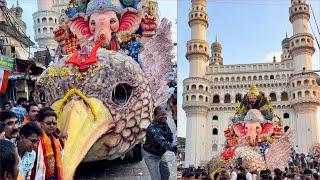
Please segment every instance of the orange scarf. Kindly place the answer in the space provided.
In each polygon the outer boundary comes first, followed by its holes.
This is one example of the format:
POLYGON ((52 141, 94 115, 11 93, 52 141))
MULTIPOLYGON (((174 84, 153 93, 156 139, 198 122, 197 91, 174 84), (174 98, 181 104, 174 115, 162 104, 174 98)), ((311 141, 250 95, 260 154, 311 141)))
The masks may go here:
POLYGON ((52 135, 49 138, 43 131, 43 134, 40 139, 43 151, 43 155, 46 168, 46 178, 49 177, 54 177, 55 175, 55 169, 57 173, 57 180, 62 180, 62 166, 61 147, 59 141, 59 140, 52 135))

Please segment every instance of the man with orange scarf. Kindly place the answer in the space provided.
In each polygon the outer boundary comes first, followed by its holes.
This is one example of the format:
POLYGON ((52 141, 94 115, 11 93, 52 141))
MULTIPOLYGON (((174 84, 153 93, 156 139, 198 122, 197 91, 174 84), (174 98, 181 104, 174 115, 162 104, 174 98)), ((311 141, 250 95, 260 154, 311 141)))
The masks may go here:
POLYGON ((50 110, 46 110, 44 111, 40 111, 38 115, 38 121, 40 122, 42 130, 43 130, 43 134, 40 138, 39 144, 37 148, 37 156, 32 175, 32 179, 41 180, 63 180, 62 171, 62 156, 63 152, 61 144, 59 140, 55 135, 56 130, 57 126, 57 116, 55 112, 50 110))

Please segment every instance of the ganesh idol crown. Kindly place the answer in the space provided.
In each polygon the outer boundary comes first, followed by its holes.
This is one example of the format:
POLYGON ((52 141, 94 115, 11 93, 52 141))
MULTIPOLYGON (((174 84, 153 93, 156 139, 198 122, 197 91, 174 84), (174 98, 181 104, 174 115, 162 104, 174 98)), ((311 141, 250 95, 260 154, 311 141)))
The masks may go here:
POLYGON ((171 40, 171 23, 166 19, 159 20, 157 4, 148 0, 71 0, 64 13, 59 20, 59 26, 54 32, 54 38, 59 44, 53 61, 37 81, 36 91, 43 94, 48 105, 56 111, 58 116, 58 127, 61 133, 68 133, 68 138, 64 147, 63 170, 63 179, 72 179, 78 165, 82 162, 86 162, 102 160, 111 160, 133 154, 133 158, 139 157, 142 153, 134 153, 139 150, 139 146, 146 134, 145 130, 151 122, 153 108, 166 103, 169 96, 167 92, 167 79, 171 66, 173 44, 171 40))

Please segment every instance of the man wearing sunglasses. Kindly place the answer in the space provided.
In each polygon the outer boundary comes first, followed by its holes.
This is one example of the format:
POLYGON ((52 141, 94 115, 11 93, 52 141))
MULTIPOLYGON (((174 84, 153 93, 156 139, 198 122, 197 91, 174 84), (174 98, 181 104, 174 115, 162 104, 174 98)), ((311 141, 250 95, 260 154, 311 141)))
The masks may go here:
POLYGON ((4 129, 5 135, 5 139, 10 141, 16 144, 16 140, 19 134, 19 129, 18 123, 19 123, 16 115, 14 112, 6 110, 0 112, 0 121, 4 124, 5 128, 4 129))
POLYGON ((34 150, 37 146, 39 142, 40 136, 42 135, 42 131, 39 126, 35 123, 34 122, 30 122, 26 124, 20 129, 19 135, 19 139, 17 142, 18 153, 20 158, 19 169, 19 176, 23 179, 30 179, 31 173, 32 168, 33 168, 36 156, 36 154, 34 150))
POLYGON ((63 180, 62 173, 62 147, 58 138, 54 134, 57 128, 57 116, 55 112, 48 109, 44 109, 39 112, 38 116, 38 120, 40 123, 43 134, 40 136, 40 140, 39 144, 37 148, 37 156, 32 175, 30 179, 36 179, 57 180, 63 180))

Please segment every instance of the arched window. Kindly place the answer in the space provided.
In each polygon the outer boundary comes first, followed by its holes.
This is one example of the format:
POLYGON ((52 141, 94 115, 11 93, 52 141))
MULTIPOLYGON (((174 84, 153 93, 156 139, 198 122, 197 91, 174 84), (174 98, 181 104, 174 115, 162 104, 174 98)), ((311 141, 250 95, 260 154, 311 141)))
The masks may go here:
POLYGON ((47 33, 47 28, 45 28, 47 27, 43 28, 43 33, 47 33))
POLYGON ((205 97, 205 102, 208 102, 208 97, 205 97))
POLYGON ((216 115, 214 115, 212 119, 213 120, 218 120, 218 116, 216 115))
POLYGON ((44 16, 42 19, 42 23, 46 23, 47 20, 44 16))
POLYGON ((237 101, 241 102, 242 100, 242 95, 240 94, 236 94, 235 99, 236 102, 239 102, 237 101))
POLYGON ((222 76, 220 79, 221 82, 225 80, 224 79, 222 76))
POLYGON ((212 131, 213 136, 214 135, 218 135, 218 129, 216 128, 215 127, 212 131))
POLYGON ((297 81, 297 86, 301 86, 301 81, 297 81))
POLYGON ((187 92, 189 89, 189 85, 187 85, 186 88, 187 92))
POLYGON ((264 80, 268 80, 269 77, 266 75, 264 76, 264 80))
POLYGON ((214 78, 214 82, 218 82, 218 78, 214 78))
POLYGON ((295 99, 295 93, 293 93, 293 99, 295 99))
POLYGON ((253 76, 253 80, 257 80, 257 76, 253 76))
POLYGON ((304 80, 304 85, 309 85, 309 80, 304 80))
POLYGON ((261 80, 262 80, 262 76, 259 76, 258 79, 261 80))
POLYGON ((204 90, 204 89, 203 85, 199 85, 199 90, 204 90))
POLYGON ((310 91, 305 91, 305 97, 310 97, 310 91))
POLYGON ((199 97, 199 101, 203 101, 203 96, 201 94, 199 97))
POLYGON ((206 85, 205 91, 208 91, 208 87, 206 85))
POLYGON ((277 101, 276 94, 274 93, 270 93, 271 102, 272 101, 277 101))
POLYGON ((246 81, 246 77, 242 77, 242 81, 246 81))
POLYGON ((224 97, 224 103, 231 103, 231 98, 230 94, 226 94, 224 97))
POLYGON ((239 77, 237 77, 237 81, 240 81, 242 79, 239 77))
POLYGON ((196 100, 196 96, 194 95, 191 96, 191 101, 195 101, 196 100))
POLYGON ((293 89, 295 87, 295 83, 293 81, 292 85, 293 89))
POLYGON ((271 74, 270 79, 274 79, 274 75, 272 75, 271 74))
POLYGON ((50 27, 50 32, 53 32, 53 27, 50 27))
POLYGON ((300 90, 298 93, 298 98, 302 97, 302 92, 300 90))
POLYGON ((49 17, 49 22, 52 23, 53 22, 53 18, 51 17, 49 17))
POLYGON ((186 101, 189 101, 189 96, 187 95, 186 97, 186 101))
POLYGON ((38 17, 37 22, 38 23, 40 23, 40 19, 38 17))
POLYGON ((284 113, 283 118, 285 119, 289 118, 289 114, 288 113, 284 113))
POLYGON ((280 79, 280 75, 278 73, 276 76, 276 79, 280 79))
POLYGON ((217 144, 213 144, 212 148, 212 152, 213 150, 214 152, 218 150, 218 148, 217 144))
POLYGON ((194 83, 191 87, 192 90, 195 90, 196 89, 196 85, 194 83))
POLYGON ((284 92, 282 92, 281 95, 281 101, 288 101, 288 93, 284 92))
POLYGON ((213 103, 220 103, 220 99, 219 95, 215 95, 213 98, 213 103))

